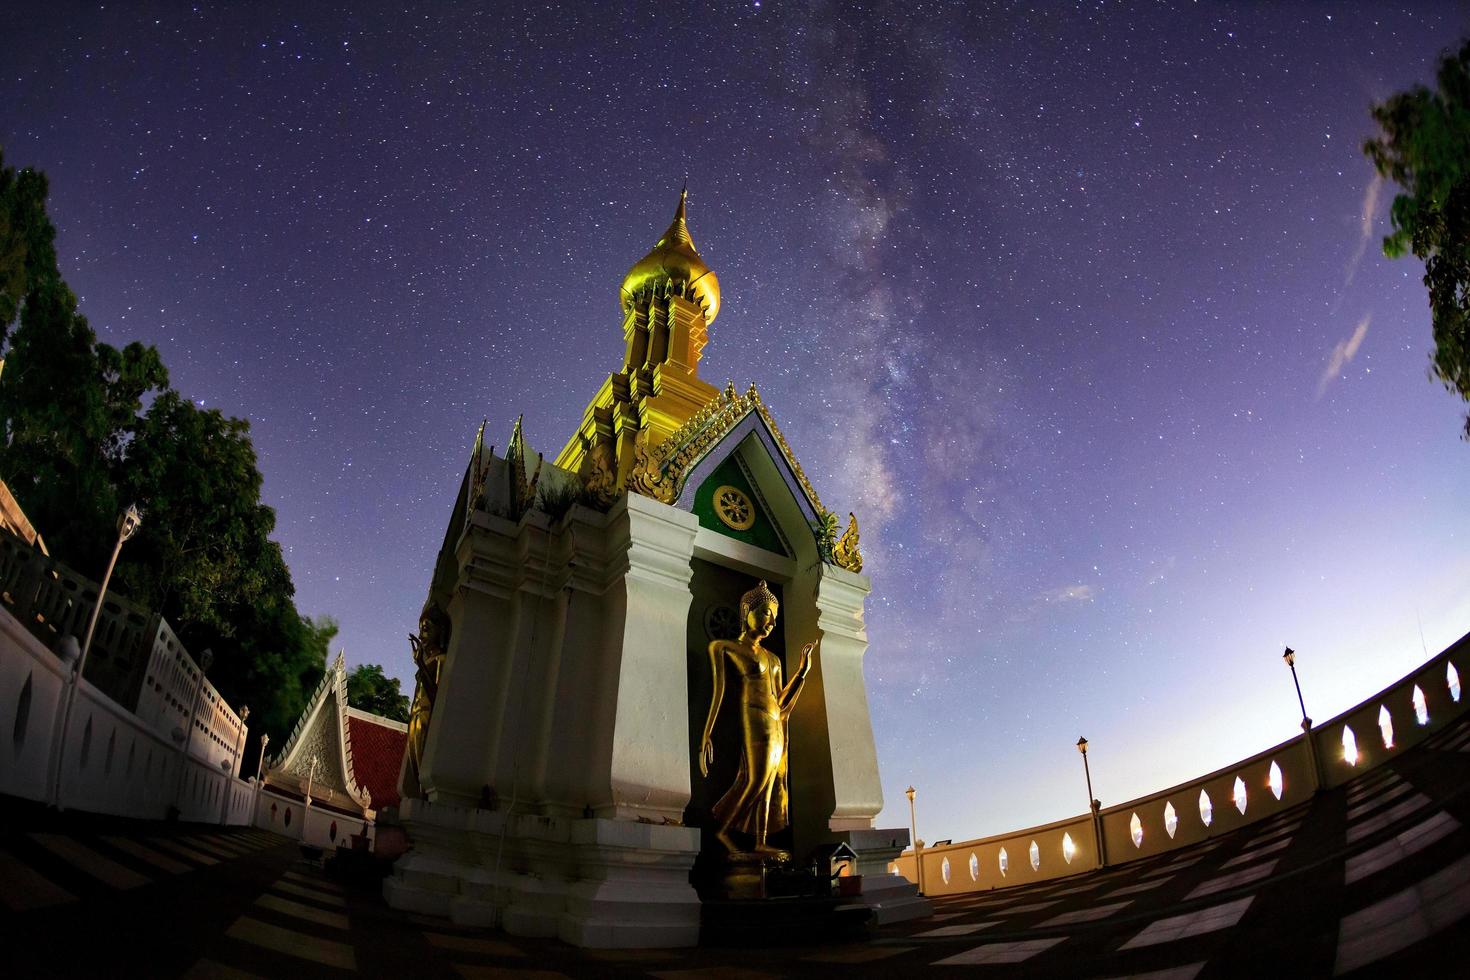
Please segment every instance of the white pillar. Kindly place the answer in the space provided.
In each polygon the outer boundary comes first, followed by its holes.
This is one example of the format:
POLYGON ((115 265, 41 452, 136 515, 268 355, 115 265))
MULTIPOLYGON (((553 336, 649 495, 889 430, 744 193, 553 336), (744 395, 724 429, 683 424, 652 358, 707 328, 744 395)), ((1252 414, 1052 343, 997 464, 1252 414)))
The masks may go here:
POLYGON ((621 620, 608 623, 620 641, 617 668, 603 677, 615 685, 615 704, 608 775, 611 793, 610 805, 594 806, 599 814, 621 819, 651 818, 681 821, 690 797, 686 636, 694 539, 698 528, 698 517, 637 494, 627 494, 609 529, 611 552, 626 554, 626 568, 616 590, 621 602, 621 620))

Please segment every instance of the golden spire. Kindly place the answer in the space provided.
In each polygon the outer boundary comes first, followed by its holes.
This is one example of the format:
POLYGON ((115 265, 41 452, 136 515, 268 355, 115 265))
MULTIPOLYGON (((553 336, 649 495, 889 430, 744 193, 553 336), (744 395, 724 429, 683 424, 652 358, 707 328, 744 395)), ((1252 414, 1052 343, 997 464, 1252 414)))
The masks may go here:
POLYGON ((702 259, 689 233, 686 214, 687 202, 687 184, 682 192, 671 224, 658 240, 652 250, 629 270, 620 288, 620 301, 625 313, 639 293, 646 289, 670 286, 681 292, 687 289, 704 310, 706 327, 714 321, 720 306, 720 290, 717 278, 702 259))
POLYGON ((640 439, 649 448, 661 442, 720 394, 698 375, 698 364, 721 303, 719 280, 702 259, 687 228, 687 179, 670 224, 650 252, 631 267, 620 287, 625 353, 622 368, 609 376, 586 409, 581 425, 556 458, 556 466, 578 473, 588 485, 603 487, 610 473, 614 489, 621 489, 633 467, 635 450, 640 439))

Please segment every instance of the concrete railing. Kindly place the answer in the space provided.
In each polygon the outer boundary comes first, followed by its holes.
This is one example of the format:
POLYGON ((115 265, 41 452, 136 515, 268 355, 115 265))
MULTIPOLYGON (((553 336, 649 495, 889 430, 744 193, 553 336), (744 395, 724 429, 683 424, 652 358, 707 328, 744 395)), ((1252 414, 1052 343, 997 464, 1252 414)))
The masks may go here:
POLYGON ((63 747, 62 716, 72 669, 7 612, 0 610, 0 794, 58 804, 64 808, 148 819, 164 819, 175 806, 181 819, 212 823, 246 824, 251 815, 249 787, 232 775, 238 759, 207 740, 196 737, 186 757, 180 742, 117 703, 83 677, 78 684, 63 747))
POLYGON ((308 808, 303 805, 303 800, 263 787, 259 791, 255 811, 255 826, 329 850, 347 845, 351 837, 367 832, 369 841, 374 838, 374 824, 361 817, 357 817, 318 805, 308 808))
MULTIPOLYGON (((1470 668, 1469 634, 1408 675, 1354 707, 1303 734, 1220 770, 1129 802, 1048 824, 970 841, 925 848, 922 853, 922 890, 929 895, 956 894, 1029 884, 1150 857, 1222 835, 1308 800, 1318 789, 1338 786, 1417 744, 1459 718, 1470 705, 1459 685, 1459 668, 1470 668), (1392 737, 1379 724, 1387 719, 1392 737)), ((919 881, 912 850, 897 858, 896 870, 912 881, 919 881)))
MULTIPOLYGON (((177 732, 188 733, 196 696, 200 706, 189 754, 217 758, 220 751, 235 756, 235 771, 245 735, 245 725, 206 678, 201 689, 199 668, 165 619, 112 592, 104 600, 85 669, 85 680, 120 706, 132 712, 159 735, 172 740, 177 732)), ((0 528, 0 605, 47 647, 54 649, 62 636, 84 637, 100 586, 31 547, 22 539, 0 528)))
MULTIPOLYGON (((100 586, 52 558, 35 550, 21 538, 0 529, 0 603, 46 646, 54 648, 61 636, 84 637, 100 586)), ((86 668, 87 678, 116 701, 131 709, 136 705, 153 634, 157 630, 153 614, 111 591, 103 602, 86 668)))
POLYGON ((244 793, 237 776, 246 733, 244 723, 207 680, 164 619, 111 593, 104 600, 83 677, 73 681, 72 665, 57 654, 63 637, 82 637, 97 601, 98 586, 8 532, 0 529, 0 794, 56 803, 64 807, 151 819, 161 819, 174 806, 184 820, 249 823, 254 793, 244 793), (76 685, 70 716, 62 733, 68 687, 76 685))

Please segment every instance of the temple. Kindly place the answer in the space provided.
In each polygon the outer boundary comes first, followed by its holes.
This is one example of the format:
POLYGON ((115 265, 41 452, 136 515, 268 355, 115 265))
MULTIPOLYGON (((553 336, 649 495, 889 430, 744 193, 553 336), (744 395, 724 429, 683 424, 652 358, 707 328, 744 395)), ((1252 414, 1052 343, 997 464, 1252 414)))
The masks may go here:
POLYGON ((404 755, 407 725, 348 705, 345 658, 340 652, 329 667, 279 753, 263 768, 255 810, 255 825, 325 847, 332 847, 352 836, 371 837, 377 810, 398 804, 399 761, 404 755))
POLYGON ((781 812, 768 849, 802 865, 850 852, 861 903, 882 922, 928 913, 928 904, 888 866, 907 843, 908 832, 872 826, 883 804, 862 665, 868 645, 862 614, 867 592, 855 517, 845 524, 823 504, 757 389, 716 388, 699 376, 699 362, 721 304, 720 285, 688 232, 687 195, 681 195, 671 225, 621 281, 624 360, 602 385, 553 463, 532 450, 523 420, 517 420, 501 455, 478 432, 435 566, 414 647, 418 676, 401 777, 401 820, 414 845, 384 887, 390 905, 527 935, 556 936, 582 946, 681 946, 700 938, 701 894, 690 879, 697 859, 709 858, 714 803, 740 774, 739 704, 712 733, 713 768, 701 772, 702 738, 714 688, 709 647, 742 636, 741 596, 763 581, 774 598, 759 651, 791 677, 804 646, 820 648, 778 738, 781 812))

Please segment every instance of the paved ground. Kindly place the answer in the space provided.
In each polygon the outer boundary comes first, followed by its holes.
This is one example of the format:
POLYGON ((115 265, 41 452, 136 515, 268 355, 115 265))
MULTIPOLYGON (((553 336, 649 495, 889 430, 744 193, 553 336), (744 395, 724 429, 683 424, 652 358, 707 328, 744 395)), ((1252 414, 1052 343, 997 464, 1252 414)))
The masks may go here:
POLYGON ((1188 977, 1378 975, 1462 975, 1470 902, 1470 724, 1469 719, 1389 764, 1275 818, 1169 856, 1034 886, 938 900, 934 918, 877 930, 863 942, 808 947, 585 952, 554 943, 458 929, 438 920, 393 914, 374 891, 348 890, 301 857, 294 843, 264 832, 188 825, 175 827, 62 814, 7 800, 0 839, 0 969, 3 976, 290 977, 302 976, 491 977, 618 976, 689 980, 754 980, 778 976, 903 975, 927 969, 1041 977, 1118 976, 1188 977))

